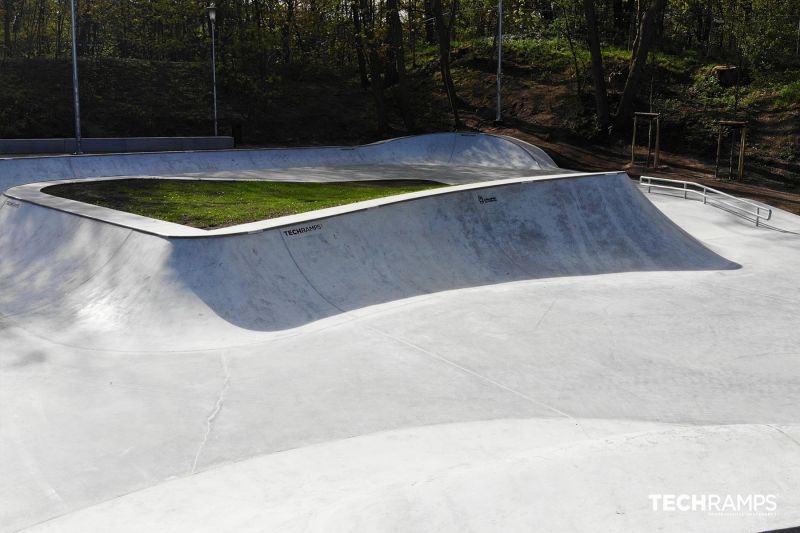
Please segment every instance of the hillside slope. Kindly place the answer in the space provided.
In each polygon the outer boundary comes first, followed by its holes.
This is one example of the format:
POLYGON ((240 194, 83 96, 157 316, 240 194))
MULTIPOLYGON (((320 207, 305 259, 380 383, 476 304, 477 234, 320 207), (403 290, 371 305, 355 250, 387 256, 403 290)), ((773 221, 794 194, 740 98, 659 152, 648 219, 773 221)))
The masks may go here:
MULTIPOLYGON (((648 89, 641 95, 636 108, 663 113, 662 149, 670 166, 702 174, 713 173, 717 120, 734 118, 751 121, 747 161, 748 179, 754 183, 793 192, 800 187, 800 86, 798 70, 768 74, 747 72, 742 86, 723 88, 710 73, 710 64, 702 59, 661 54, 648 74, 648 89)), ((359 86, 357 73, 343 68, 300 65, 278 68, 267 77, 258 79, 231 72, 224 63, 219 70, 219 101, 222 132, 238 134, 246 145, 356 144, 405 134, 394 97, 394 88, 388 88, 390 131, 376 131, 372 94, 359 86)), ((629 132, 620 132, 611 140, 597 132, 587 54, 579 50, 574 57, 562 42, 521 39, 506 43, 503 86, 505 132, 567 147, 567 165, 577 168, 597 167, 581 155, 581 148, 617 166, 629 159, 629 132)), ((166 135, 200 135, 212 132, 210 75, 208 64, 125 60, 84 61, 80 63, 84 136, 166 135)), ((0 62, 0 138, 72 136, 71 78, 69 62, 40 59, 0 62)), ((491 42, 456 43, 453 50, 453 71, 466 127, 482 130, 493 128, 495 97, 495 67, 491 42)), ((413 104, 419 133, 450 129, 450 120, 434 48, 417 50, 409 62, 413 104)), ((618 100, 630 54, 624 50, 609 48, 604 51, 612 108, 618 100)))

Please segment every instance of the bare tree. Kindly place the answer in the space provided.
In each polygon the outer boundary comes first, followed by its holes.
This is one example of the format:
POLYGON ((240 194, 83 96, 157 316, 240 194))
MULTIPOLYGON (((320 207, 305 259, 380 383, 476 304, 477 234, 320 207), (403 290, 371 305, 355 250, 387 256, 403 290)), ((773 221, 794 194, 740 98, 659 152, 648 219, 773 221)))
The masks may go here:
POLYGON ((427 43, 432 44, 436 43, 436 33, 434 21, 434 14, 432 5, 435 0, 423 0, 423 9, 425 33, 425 39, 427 43))
POLYGON ((378 48, 378 43, 375 35, 374 26, 374 18, 370 7, 369 0, 360 0, 360 12, 362 24, 364 29, 363 34, 363 38, 368 49, 369 53, 369 62, 370 80, 376 111, 376 116, 378 124, 378 132, 385 133, 388 129, 388 120, 385 101, 383 71, 384 73, 383 63, 378 48))
POLYGON ((629 72, 615 119, 614 127, 617 132, 625 129, 632 119, 634 110, 633 106, 634 100, 641 86, 646 66, 648 56, 651 50, 655 35, 658 21, 666 6, 666 0, 654 0, 642 16, 639 26, 639 30, 634 45, 629 72))
POLYGON ((455 130, 462 126, 460 119, 458 110, 457 97, 451 73, 450 60, 451 38, 458 7, 458 0, 452 0, 451 9, 447 21, 445 21, 443 10, 442 0, 431 0, 431 4, 439 46, 440 68, 442 78, 447 94, 453 117, 453 123, 455 130))
POLYGON ((11 55, 11 23, 14 11, 13 0, 4 0, 4 20, 3 24, 4 34, 4 54, 7 56, 11 55))
POLYGON ((360 17, 358 3, 354 0, 352 1, 351 8, 355 34, 355 47, 361 85, 365 91, 369 86, 369 81, 367 73, 362 34, 363 30, 360 17))
POLYGON ((599 37, 596 14, 593 0, 583 0, 584 12, 587 24, 587 34, 589 47, 591 55, 591 67, 594 86, 596 109, 601 129, 607 134, 610 123, 610 119, 606 86, 605 82, 603 62, 599 37))
POLYGON ((411 108, 405 64, 403 41, 402 26, 399 14, 398 4, 398 0, 387 0, 386 4, 388 12, 389 24, 389 39, 391 48, 393 51, 393 58, 396 65, 399 98, 402 117, 407 130, 414 131, 414 123, 413 114, 411 108))
POLYGON ((283 60, 284 64, 290 64, 292 61, 292 38, 291 38, 293 30, 295 13, 295 0, 285 0, 286 6, 286 14, 281 32, 282 36, 283 60))

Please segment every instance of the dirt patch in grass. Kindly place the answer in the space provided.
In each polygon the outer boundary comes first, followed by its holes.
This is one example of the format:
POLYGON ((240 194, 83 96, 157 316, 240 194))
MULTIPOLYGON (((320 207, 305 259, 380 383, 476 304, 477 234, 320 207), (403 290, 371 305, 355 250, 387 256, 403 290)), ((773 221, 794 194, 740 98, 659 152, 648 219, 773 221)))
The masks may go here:
POLYGON ((326 183, 273 182, 269 181, 219 181, 140 179, 93 181, 56 185, 43 189, 47 194, 202 229, 212 229, 273 218, 388 196, 425 190, 445 186, 437 182, 418 180, 384 180, 326 183))

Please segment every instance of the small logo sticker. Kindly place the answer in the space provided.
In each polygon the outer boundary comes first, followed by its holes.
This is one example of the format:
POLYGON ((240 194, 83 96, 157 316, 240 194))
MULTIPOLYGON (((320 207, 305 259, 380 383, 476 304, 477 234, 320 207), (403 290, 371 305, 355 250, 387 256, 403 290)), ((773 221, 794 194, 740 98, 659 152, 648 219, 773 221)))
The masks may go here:
POLYGON ((319 231, 323 228, 322 224, 315 224, 304 226, 283 230, 284 236, 289 237, 294 237, 303 236, 307 234, 319 231))

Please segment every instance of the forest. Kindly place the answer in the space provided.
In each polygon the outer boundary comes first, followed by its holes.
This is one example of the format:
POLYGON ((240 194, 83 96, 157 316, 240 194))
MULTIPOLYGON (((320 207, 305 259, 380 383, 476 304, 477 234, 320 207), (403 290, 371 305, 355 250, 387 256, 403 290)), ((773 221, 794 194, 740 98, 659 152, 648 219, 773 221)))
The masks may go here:
MULTIPOLYGON (((762 121, 762 137, 753 136, 753 150, 767 161, 792 163, 798 159, 800 90, 800 1, 790 0, 505 0, 503 6, 504 119, 539 132, 590 140, 621 138, 630 130, 633 111, 658 111, 665 115, 665 143, 674 150, 707 150, 713 142, 713 122, 723 117, 762 121)), ((250 143, 361 141, 408 133, 489 125, 495 111, 498 4, 492 0, 217 0, 217 66, 223 131, 236 133, 250 143)), ((87 136, 202 134, 209 132, 211 29, 206 3, 196 0, 77 0, 77 43, 87 136)), ((69 0, 0 0, 0 137, 70 136, 71 128, 70 25, 69 0)))

